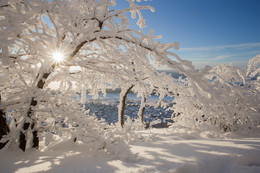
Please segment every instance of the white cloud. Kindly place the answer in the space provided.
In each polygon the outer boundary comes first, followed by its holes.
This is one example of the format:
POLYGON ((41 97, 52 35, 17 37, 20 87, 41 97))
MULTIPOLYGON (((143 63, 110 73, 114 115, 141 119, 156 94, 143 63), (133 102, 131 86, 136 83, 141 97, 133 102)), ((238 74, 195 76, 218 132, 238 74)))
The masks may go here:
POLYGON ((210 61, 217 61, 224 60, 233 56, 234 55, 229 55, 231 54, 227 55, 223 55, 217 56, 214 58, 210 59, 210 61))
POLYGON ((258 43, 250 43, 238 44, 228 45, 216 46, 204 47, 186 48, 182 48, 178 51, 176 52, 181 58, 192 61, 196 68, 202 68, 206 65, 214 66, 222 64, 228 64, 232 63, 235 66, 246 66, 249 59, 250 59, 259 54, 260 54, 260 42, 258 43))
POLYGON ((215 50, 232 49, 242 49, 255 48, 259 48, 260 50, 260 43, 244 43, 242 44, 225 45, 219 46, 201 47, 187 48, 181 48, 180 51, 210 51, 215 50))

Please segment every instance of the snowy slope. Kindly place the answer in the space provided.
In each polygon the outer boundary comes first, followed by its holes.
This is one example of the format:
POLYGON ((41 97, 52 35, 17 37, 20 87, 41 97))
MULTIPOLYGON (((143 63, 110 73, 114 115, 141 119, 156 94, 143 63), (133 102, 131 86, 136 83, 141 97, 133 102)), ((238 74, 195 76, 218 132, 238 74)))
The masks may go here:
MULTIPOLYGON (((171 129, 153 129, 151 139, 141 142, 135 142, 129 146, 133 154, 123 160, 118 160, 118 157, 112 154, 107 154, 102 151, 90 151, 85 144, 75 144, 66 142, 47 151, 42 152, 34 151, 28 151, 25 153, 18 151, 0 151, 0 167, 2 173, 20 172, 54 172, 73 173, 116 172, 150 172, 191 173, 255 173, 260 172, 260 138, 244 138, 240 139, 234 138, 208 138, 209 134, 202 137, 191 135, 184 136, 172 132, 171 129)), ((150 131, 145 131, 146 135, 151 135, 150 131)))

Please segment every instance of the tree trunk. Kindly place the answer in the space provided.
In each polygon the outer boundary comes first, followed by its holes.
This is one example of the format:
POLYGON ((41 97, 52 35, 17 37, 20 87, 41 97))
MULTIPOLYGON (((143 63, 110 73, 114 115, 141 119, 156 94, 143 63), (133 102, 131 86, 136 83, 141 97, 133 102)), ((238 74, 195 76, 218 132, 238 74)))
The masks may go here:
POLYGON ((145 106, 146 98, 146 97, 147 96, 143 95, 141 100, 140 109, 139 107, 138 115, 142 123, 143 125, 144 123, 144 113, 146 104, 145 106))
POLYGON ((127 96, 130 91, 134 86, 135 85, 131 85, 128 89, 125 90, 121 90, 120 97, 120 103, 118 107, 118 116, 120 123, 120 124, 123 129, 124 123, 124 112, 126 104, 126 100, 127 96))
MULTIPOLYGON (((6 120, 4 111, 2 110, 0 110, 0 140, 1 140, 3 136, 8 134, 10 131, 6 120)), ((4 148, 4 147, 8 142, 7 140, 6 142, 0 143, 0 149, 4 148)))
MULTIPOLYGON (((8 134, 10 131, 9 127, 7 123, 6 119, 5 115, 6 117, 4 110, 0 109, 0 140, 1 140, 3 136, 8 134)), ((0 151, 8 142, 7 140, 6 142, 0 143, 0 151)), ((1 104, 1 94, 0 96, 0 106, 1 104)))
MULTIPOLYGON (((39 147, 39 143, 38 132, 35 128, 37 120, 33 117, 32 117, 34 112, 33 111, 32 107, 33 107, 37 106, 38 102, 36 101, 34 97, 32 97, 30 103, 29 110, 27 111, 25 120, 23 125, 23 129, 20 133, 19 145, 20 149, 22 149, 24 152, 26 149, 27 140, 26 137, 29 129, 29 127, 33 137, 32 142, 32 146, 33 148, 37 148, 39 147)), ((45 83, 46 78, 47 79, 51 72, 46 72, 48 73, 44 73, 42 77, 37 84, 37 88, 42 90, 45 83)))
POLYGON ((27 118, 24 119, 29 119, 33 122, 28 122, 25 120, 23 127, 23 131, 20 132, 20 137, 19 146, 24 152, 26 149, 26 142, 27 144, 26 134, 29 128, 29 126, 32 132, 33 138, 32 143, 33 141, 32 146, 34 148, 38 148, 39 146, 39 140, 37 130, 34 129, 35 127, 36 120, 32 118, 33 110, 32 112, 32 107, 36 106, 37 105, 37 101, 32 98, 31 100, 29 109, 27 113, 27 118))

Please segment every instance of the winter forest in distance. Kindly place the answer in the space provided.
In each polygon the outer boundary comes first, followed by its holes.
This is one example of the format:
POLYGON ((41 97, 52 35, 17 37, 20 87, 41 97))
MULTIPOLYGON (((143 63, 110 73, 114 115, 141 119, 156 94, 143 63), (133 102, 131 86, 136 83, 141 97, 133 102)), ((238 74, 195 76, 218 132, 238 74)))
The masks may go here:
POLYGON ((0 0, 0 173, 40 172, 89 173, 125 172, 143 173, 147 172, 168 173, 255 173, 260 171, 260 55, 251 58, 245 68, 224 64, 196 69, 192 61, 187 60, 178 55, 179 42, 165 43, 161 41, 161 36, 155 35, 152 28, 148 34, 142 30, 146 25, 146 21, 142 14, 144 11, 155 12, 151 5, 142 5, 141 0, 127 0, 127 7, 122 8, 118 5, 121 0, 0 0), (159 67, 166 67, 169 71, 159 70, 159 67))

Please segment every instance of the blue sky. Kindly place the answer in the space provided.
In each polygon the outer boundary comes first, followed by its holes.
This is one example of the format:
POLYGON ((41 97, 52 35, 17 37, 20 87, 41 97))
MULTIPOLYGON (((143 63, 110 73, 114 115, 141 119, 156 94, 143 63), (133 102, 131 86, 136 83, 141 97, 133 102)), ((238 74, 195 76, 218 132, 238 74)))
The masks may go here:
MULTIPOLYGON (((164 37, 159 41, 164 42, 172 42, 179 41, 181 49, 175 52, 184 59, 191 60, 198 69, 208 65, 214 66, 222 63, 229 64, 231 63, 235 66, 246 66, 248 60, 260 53, 260 0, 154 0, 150 1, 148 0, 138 4, 152 5, 156 11, 153 13, 148 10, 143 11, 143 15, 146 20, 147 28, 143 29, 146 34, 152 27, 155 31, 155 35, 161 35, 164 37)), ((124 7, 128 3, 124 0, 117 0, 119 7, 124 7)), ((135 25, 135 20, 131 25, 135 25)))

